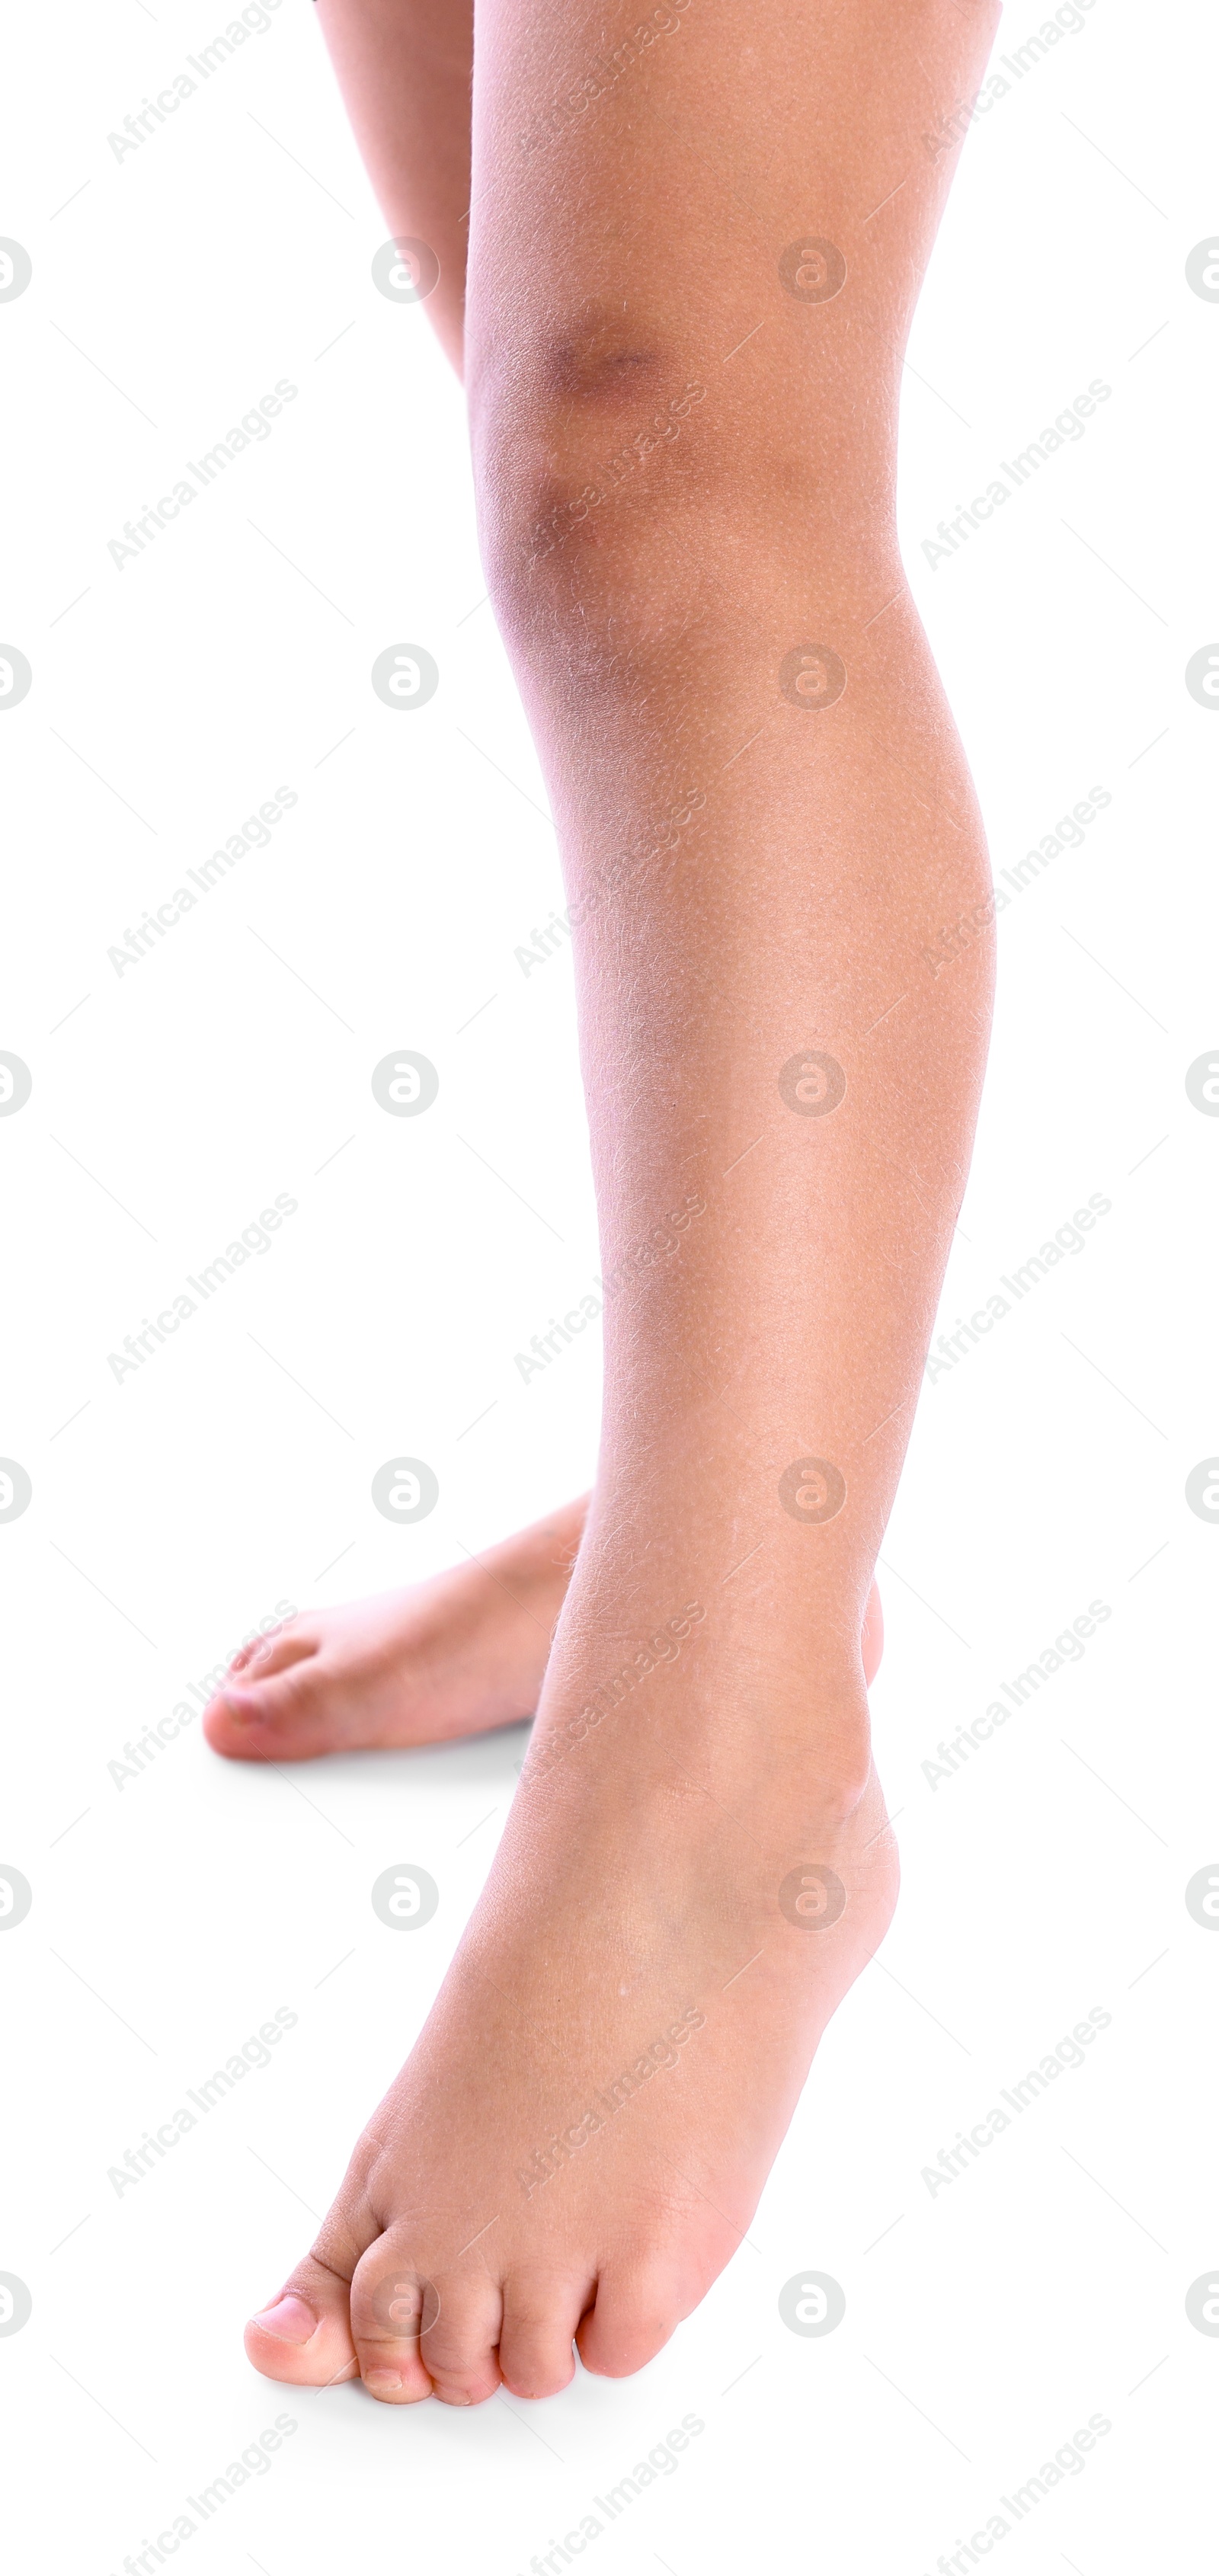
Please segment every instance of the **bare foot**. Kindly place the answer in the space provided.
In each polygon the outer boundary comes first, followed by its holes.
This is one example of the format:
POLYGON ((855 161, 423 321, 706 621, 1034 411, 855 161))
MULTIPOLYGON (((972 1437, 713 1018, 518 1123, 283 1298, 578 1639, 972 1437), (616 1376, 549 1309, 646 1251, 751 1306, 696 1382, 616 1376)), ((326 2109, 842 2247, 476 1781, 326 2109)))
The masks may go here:
POLYGON ((661 1543, 625 1568, 582 1559, 548 1673, 532 1747, 489 1882, 413 2055, 366 2129, 314 2248, 246 2332, 248 2357, 265 2376, 316 2386, 355 2376, 386 2402, 478 2403, 500 2384, 529 2399, 558 2391, 573 2375, 573 2338, 587 2369, 616 2376, 640 2369, 697 2303, 739 2244, 790 2119, 825 2023, 884 1935, 896 1896, 897 1857, 871 1760, 862 1658, 801 1597, 798 1533, 774 1540, 768 1579, 722 1588, 718 1563, 702 1578, 661 1543))
POLYGON ((299 1615, 235 1656, 225 1682, 203 1716, 204 1731, 214 1750, 236 1759, 284 1761, 362 1747, 397 1747, 451 1739, 533 1715, 585 1518, 588 1498, 584 1496, 469 1563, 408 1589, 299 1615))
MULTIPOLYGON (((214 1750, 233 1759, 300 1760, 341 1749, 401 1747, 456 1738, 534 1715, 551 1645, 588 1510, 586 1495, 471 1562, 415 1587, 297 1616, 234 1657, 228 1678, 203 1715, 203 1729, 214 1750)), ((883 1648, 882 1606, 873 1584, 865 1616, 862 1651, 866 1681, 874 1678, 883 1648)))

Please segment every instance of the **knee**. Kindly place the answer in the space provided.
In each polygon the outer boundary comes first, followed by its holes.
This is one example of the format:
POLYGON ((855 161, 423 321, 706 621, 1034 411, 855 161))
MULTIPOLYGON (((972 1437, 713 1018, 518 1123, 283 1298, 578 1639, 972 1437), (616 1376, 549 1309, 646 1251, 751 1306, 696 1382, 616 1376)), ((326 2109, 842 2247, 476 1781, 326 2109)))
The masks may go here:
POLYGON ((651 329, 635 314, 629 331, 622 322, 587 323, 483 364, 472 383, 472 432, 484 563, 496 612, 513 655, 531 665, 560 664, 569 680, 583 671, 601 687, 686 640, 741 618, 743 604, 754 598, 763 616, 778 590, 804 589, 840 556, 858 568, 859 545, 875 542, 889 511, 888 479, 856 439, 840 434, 841 387, 776 382, 761 370, 762 393, 725 392, 703 350, 669 322, 651 329))
POLYGON ((499 363, 482 378, 472 410, 474 457, 484 558, 491 594, 509 643, 533 655, 581 619, 598 627, 614 615, 631 614, 631 602, 645 586, 662 584, 678 529, 707 504, 708 443, 702 434, 708 389, 689 356, 668 335, 586 329, 566 336, 548 335, 540 346, 499 363))

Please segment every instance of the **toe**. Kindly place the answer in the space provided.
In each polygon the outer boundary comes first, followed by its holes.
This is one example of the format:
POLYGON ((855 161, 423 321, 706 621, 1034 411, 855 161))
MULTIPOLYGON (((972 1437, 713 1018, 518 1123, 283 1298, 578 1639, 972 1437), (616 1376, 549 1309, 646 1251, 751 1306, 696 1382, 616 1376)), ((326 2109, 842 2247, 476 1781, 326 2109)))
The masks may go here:
POLYGON ((503 2295, 503 2323, 500 2337, 499 2364, 504 2384, 513 2395, 533 2399, 553 2395, 568 2385, 574 2374, 573 2342, 585 2310, 592 2306, 595 2285, 592 2279, 538 2273, 507 2279, 503 2295))
POLYGON ((230 1675, 257 1673, 263 1676, 312 1651, 314 1642, 304 1626, 296 1618, 279 1624, 244 1644, 231 1659, 229 1670, 230 1675))
POLYGON ((576 2340, 582 2362, 590 2372, 613 2377, 628 2376, 644 2367, 668 2340, 692 2302, 680 2299, 676 2285, 663 2270, 641 2269, 603 2272, 598 2282, 595 2305, 578 2326, 576 2340))
POLYGON ((408 2251, 396 2250, 392 2232, 369 2249, 351 2285, 353 2330, 362 2378, 370 2393, 383 2403, 410 2403, 433 2393, 449 2405, 473 2405, 493 2394, 500 2377, 496 2354, 502 2310, 499 2289, 486 2274, 446 2276, 436 2283, 421 2272, 408 2251))
POLYGON ((436 2321, 425 2320, 419 2348, 436 2396, 445 2403, 461 2406, 478 2404, 492 2395, 500 2384, 501 2373, 497 2355, 503 2316, 502 2294, 495 2280, 483 2271, 439 2276, 436 2286, 436 2321))
POLYGON ((241 1677, 245 1681, 263 1681, 313 1656, 318 1650, 318 1640, 294 1626, 278 1632, 265 1640, 252 1656, 241 1677))
POLYGON ((323 1694, 318 1689, 317 1657, 310 1650, 267 1679, 257 1672, 227 1682, 203 1714, 203 1730, 211 1748, 230 1758, 252 1760, 300 1759, 329 1748, 331 1737, 326 1725, 323 1694))
POLYGON ((300 2263, 280 2291, 246 2326, 245 2337, 246 2356, 263 2376, 300 2385, 325 2386, 355 2377, 358 2367, 350 2326, 350 2301, 348 2280, 311 2256, 300 2263))

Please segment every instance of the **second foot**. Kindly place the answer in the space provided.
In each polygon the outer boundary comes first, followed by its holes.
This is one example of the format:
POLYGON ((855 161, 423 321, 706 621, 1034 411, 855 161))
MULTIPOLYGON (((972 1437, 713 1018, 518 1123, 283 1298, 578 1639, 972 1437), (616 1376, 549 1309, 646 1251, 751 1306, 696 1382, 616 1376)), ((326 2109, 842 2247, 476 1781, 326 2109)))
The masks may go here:
POLYGON ((588 1498, 582 1498, 468 1563, 407 1589, 298 1615, 238 1654, 202 1719, 212 1749, 234 1759, 277 1761, 306 1759, 332 1751, 409 1746, 458 1738, 533 1715, 584 1523, 588 1498))

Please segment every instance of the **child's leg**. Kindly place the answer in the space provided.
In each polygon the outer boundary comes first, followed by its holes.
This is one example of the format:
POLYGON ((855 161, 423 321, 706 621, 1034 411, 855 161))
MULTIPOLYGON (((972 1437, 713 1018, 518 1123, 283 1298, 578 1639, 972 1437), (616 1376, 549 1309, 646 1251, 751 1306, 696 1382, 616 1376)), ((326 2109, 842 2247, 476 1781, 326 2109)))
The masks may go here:
POLYGON ((989 880, 970 782, 897 559, 891 493, 901 348, 948 179, 922 137, 977 86, 996 14, 991 0, 758 0, 743 34, 712 9, 663 10, 650 46, 607 62, 600 18, 578 0, 480 0, 467 362, 488 574, 550 780, 574 904, 584 1061, 609 1298, 605 1432, 598 1486, 548 1671, 534 1744, 488 1886, 413 2055, 364 2135, 317 2243, 248 2345, 270 2375, 316 2383, 356 2368, 387 2399, 547 2393, 570 2376, 572 2334, 591 2369, 637 2369, 703 2294, 746 2228, 826 2020, 885 1932, 897 1871, 870 1755, 859 1634, 873 1564, 900 1467, 973 1129, 989 1013, 990 953, 981 936, 938 975, 924 957, 963 912, 984 923, 989 880), (671 1256, 643 1258, 661 1226, 680 1237, 671 1256))
POLYGON ((318 13, 355 134, 392 236, 426 242, 439 261, 440 276, 427 301, 427 311, 454 366, 461 372, 465 268, 470 200, 473 0, 318 0, 318 13))

